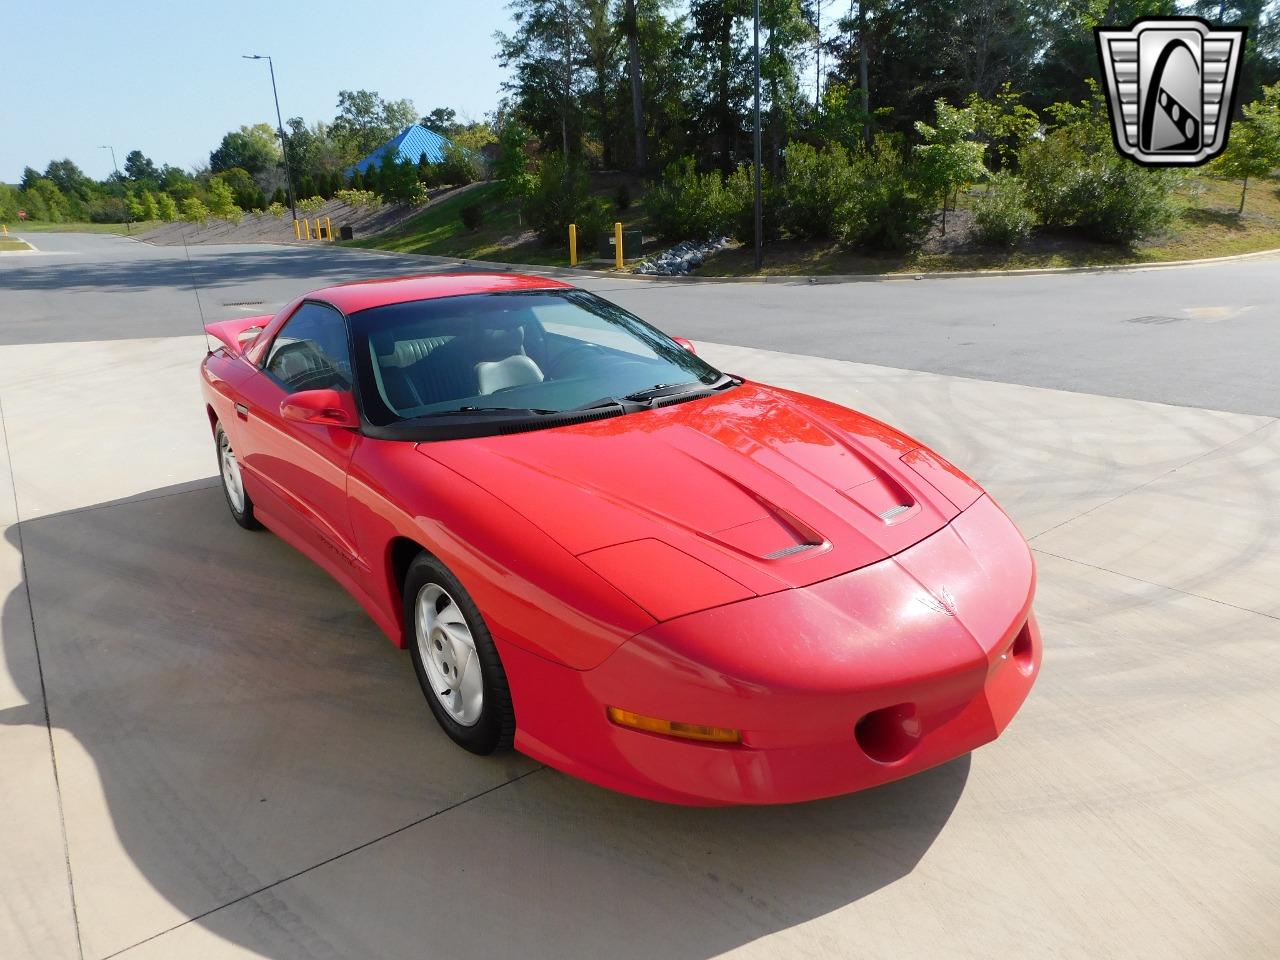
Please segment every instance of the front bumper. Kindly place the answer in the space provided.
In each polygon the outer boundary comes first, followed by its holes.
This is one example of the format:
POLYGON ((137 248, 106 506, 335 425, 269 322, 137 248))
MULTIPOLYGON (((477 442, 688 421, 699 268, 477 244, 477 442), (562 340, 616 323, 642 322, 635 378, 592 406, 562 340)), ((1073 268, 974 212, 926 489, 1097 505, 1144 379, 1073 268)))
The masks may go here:
POLYGON ((1041 637, 1030 609, 1035 577, 1030 552, 1011 521, 985 497, 936 534, 883 562, 810 586, 734 603, 662 623, 625 643, 599 667, 580 672, 501 644, 517 706, 516 748, 560 770, 612 789, 657 800, 689 804, 787 803, 847 793, 904 777, 961 755, 999 736, 1026 697, 1041 663, 1041 637), (605 717, 608 705, 655 717, 742 730, 742 744, 722 745, 684 741, 616 726, 605 717))

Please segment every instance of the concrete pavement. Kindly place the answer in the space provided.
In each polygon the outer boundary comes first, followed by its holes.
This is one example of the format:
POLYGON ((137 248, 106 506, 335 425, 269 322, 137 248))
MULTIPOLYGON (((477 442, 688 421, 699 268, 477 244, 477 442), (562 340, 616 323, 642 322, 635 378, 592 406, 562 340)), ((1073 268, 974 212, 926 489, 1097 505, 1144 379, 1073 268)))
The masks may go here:
MULTIPOLYGON (((1037 608, 1047 642, 1044 672, 1024 709, 998 742, 917 778, 838 800, 774 809, 684 810, 618 797, 513 756, 481 759, 459 751, 434 727, 407 662, 330 579, 269 534, 241 532, 225 514, 194 374, 204 342, 175 323, 182 290, 146 249, 95 270, 105 298, 69 252, 65 287, 24 285, 0 271, 0 394, 8 464, 0 463, 1 548, 0 777, 0 940, 5 958, 613 957, 1274 957, 1280 927, 1280 588, 1276 588, 1280 492, 1280 424, 1262 408, 1237 414, 699 341, 700 352, 718 366, 862 408, 921 437, 983 481, 1030 537, 1041 573, 1037 608)), ((265 251, 262 277, 235 250, 208 291, 226 301, 279 298, 320 284, 352 254, 324 251, 307 263, 265 251)), ((1234 368, 1237 345, 1228 334, 1206 364, 1234 368)), ((770 306, 744 307, 756 330, 770 306)), ((648 310, 644 313, 676 333, 690 330, 648 310)))

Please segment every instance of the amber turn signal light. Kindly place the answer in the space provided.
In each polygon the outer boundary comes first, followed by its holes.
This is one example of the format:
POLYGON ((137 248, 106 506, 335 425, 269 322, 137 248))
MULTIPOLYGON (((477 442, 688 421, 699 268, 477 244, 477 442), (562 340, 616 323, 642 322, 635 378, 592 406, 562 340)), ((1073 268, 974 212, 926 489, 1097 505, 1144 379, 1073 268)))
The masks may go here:
POLYGON ((609 707, 607 713, 610 720, 617 725, 647 732, 685 739, 708 742, 727 743, 740 743, 742 733, 736 729, 699 725, 665 720, 646 716, 614 707, 609 707))

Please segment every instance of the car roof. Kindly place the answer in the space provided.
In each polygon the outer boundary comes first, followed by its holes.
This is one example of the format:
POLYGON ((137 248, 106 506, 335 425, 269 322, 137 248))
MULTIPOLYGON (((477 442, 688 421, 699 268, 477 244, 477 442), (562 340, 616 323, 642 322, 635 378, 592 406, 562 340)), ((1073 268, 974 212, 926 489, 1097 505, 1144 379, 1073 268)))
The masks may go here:
POLYGON ((572 285, 549 278, 510 273, 435 273, 356 281, 315 290, 304 298, 326 301, 347 314, 389 304, 473 294, 514 292, 543 289, 567 289, 572 285))

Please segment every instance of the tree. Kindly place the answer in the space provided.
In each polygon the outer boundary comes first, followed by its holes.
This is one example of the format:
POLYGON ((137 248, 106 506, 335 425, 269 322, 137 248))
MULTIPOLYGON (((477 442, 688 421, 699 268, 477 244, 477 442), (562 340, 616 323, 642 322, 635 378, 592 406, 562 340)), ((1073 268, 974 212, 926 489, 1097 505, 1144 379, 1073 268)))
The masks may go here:
POLYGON ((690 5, 689 32, 685 42, 694 60, 697 85, 693 91, 695 102, 702 104, 693 117, 695 126, 713 137, 717 148, 712 157, 723 175, 727 176, 736 164, 735 148, 742 135, 743 117, 751 91, 751 62, 746 50, 743 22, 749 11, 748 0, 694 0, 690 5))
POLYGON ((158 218, 166 222, 172 222, 178 219, 179 213, 177 205, 173 197, 167 193, 160 193, 156 199, 158 214, 158 218))
POLYGON ((340 145, 345 158, 352 161, 365 157, 406 128, 418 122, 418 113, 409 99, 386 101, 375 91, 360 90, 341 90, 338 97, 338 113, 328 129, 340 145))
POLYGON ((38 178, 26 192, 28 202, 34 198, 36 202, 32 204, 38 210, 43 211, 43 215, 35 218, 56 222, 64 222, 70 218, 70 206, 67 198, 52 179, 38 178))
POLYGON ((516 28, 512 34, 497 34, 499 64, 512 71, 513 79, 504 83, 504 88, 516 94, 521 115, 544 140, 558 134, 562 157, 572 157, 578 154, 581 114, 580 101, 575 88, 575 63, 581 55, 582 41, 570 0, 513 0, 509 7, 516 28))
POLYGON ((1036 112, 1022 104, 1023 94, 1014 92, 1007 81, 992 99, 984 99, 975 92, 970 94, 965 106, 973 111, 976 136, 988 143, 988 162, 992 169, 1004 169, 1016 162, 1017 155, 1040 128, 1040 119, 1036 112))
POLYGON ((520 198, 527 195, 531 190, 534 180, 531 170, 531 161, 527 148, 530 138, 530 133, 524 126, 514 119, 510 119, 500 128, 498 157, 493 169, 494 176, 502 182, 503 193, 509 198, 520 198))
POLYGON ((86 199, 92 194, 91 182, 77 165, 69 159, 65 159, 58 161, 52 161, 48 164, 44 174, 44 178, 54 183, 65 196, 86 199))
POLYGON ((17 211, 20 207, 19 193, 15 188, 7 184, 0 183, 0 223, 6 223, 11 222, 17 218, 17 211))
POLYGON ((1212 169, 1221 176, 1242 180, 1242 188, 1237 215, 1243 214, 1249 178, 1264 178, 1280 165, 1280 82, 1272 86, 1263 88, 1263 97, 1243 108, 1243 117, 1234 123, 1230 131, 1227 150, 1212 163, 1212 169))
POLYGON ((936 119, 933 126, 918 120, 915 126, 924 143, 915 147, 915 156, 923 183, 941 195, 942 203, 942 231, 945 236, 947 196, 964 184, 977 179, 987 173, 983 161, 986 144, 975 139, 975 121, 973 108, 955 108, 940 99, 935 103, 936 119))
POLYGON ((161 219, 160 209, 157 203, 156 197, 152 191, 148 190, 142 193, 138 219, 146 221, 153 221, 161 219))
POLYGON ((446 107, 439 107, 430 111, 420 119, 420 125, 448 137, 452 135, 461 125, 457 123, 457 115, 454 109, 446 107))
POLYGON ((625 0, 622 31, 626 39, 628 71, 631 101, 632 120, 634 141, 633 167, 637 172, 641 172, 647 167, 647 134, 643 104, 643 81, 640 54, 637 8, 636 0, 625 0))
POLYGON ((237 131, 231 131, 224 136, 219 147, 210 154, 210 168, 214 173, 238 167, 256 176, 276 167, 280 160, 281 155, 276 133, 268 124, 261 123, 250 126, 243 126, 237 131))
POLYGON ((232 189, 227 182, 215 176, 208 182, 208 192, 209 198, 208 211, 213 217, 238 223, 242 217, 242 210, 236 203, 232 189))
MULTIPOLYGON (((265 196, 252 177, 242 168, 234 167, 216 174, 212 179, 226 185, 230 190, 236 205, 242 209, 262 208, 266 205, 265 196)), ((222 216, 214 209, 215 215, 222 216)))
POLYGON ((141 180, 156 181, 159 177, 159 172, 154 163, 139 150, 129 151, 125 159, 124 168, 125 175, 131 180, 136 182, 141 180))
POLYGON ((189 197, 180 203, 181 216, 185 221, 204 224, 209 217, 210 211, 200 199, 195 197, 189 197))

